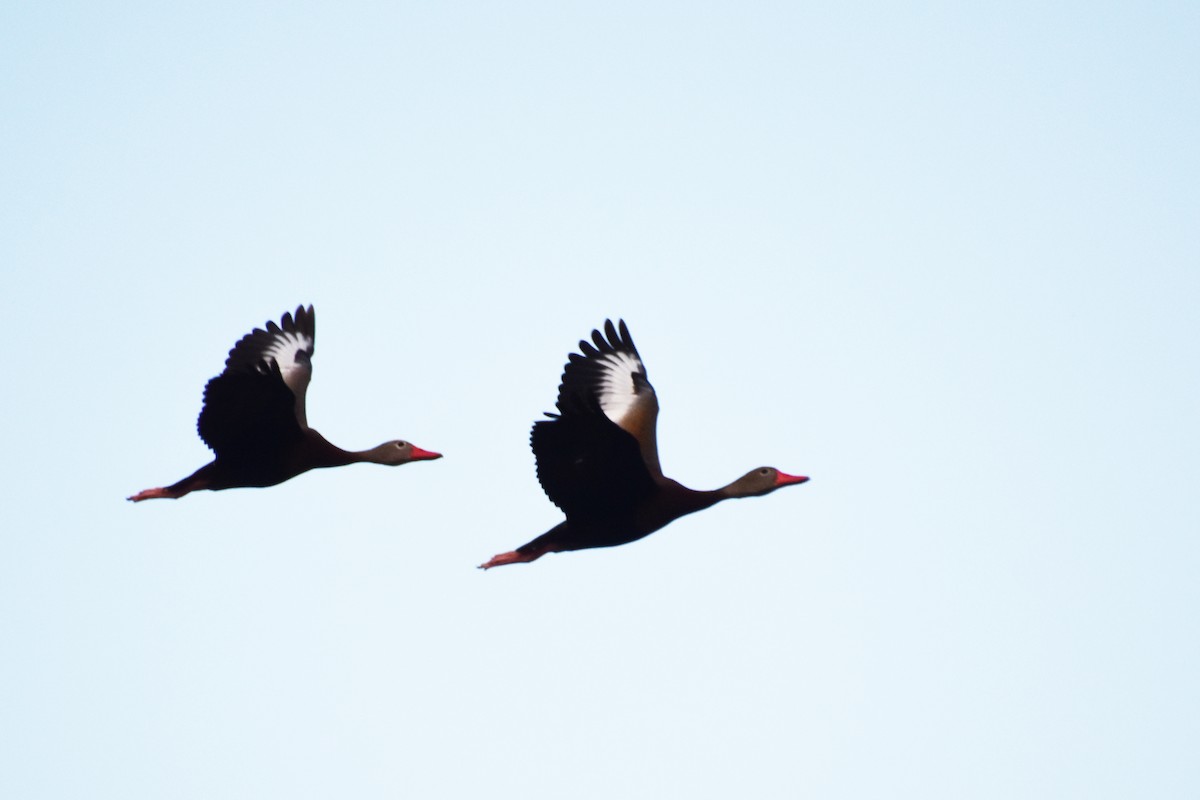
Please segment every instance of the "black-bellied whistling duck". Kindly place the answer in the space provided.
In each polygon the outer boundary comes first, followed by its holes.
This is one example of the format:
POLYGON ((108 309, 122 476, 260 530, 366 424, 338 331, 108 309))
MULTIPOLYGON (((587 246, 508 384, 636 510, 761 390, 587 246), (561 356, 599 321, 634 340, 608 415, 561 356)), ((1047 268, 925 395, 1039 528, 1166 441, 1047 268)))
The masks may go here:
POLYGON ((215 452, 215 460, 171 486, 144 490, 128 498, 134 502, 157 498, 179 498, 193 491, 274 486, 314 468, 332 467, 361 462, 395 465, 442 456, 396 439, 365 451, 346 451, 333 445, 307 424, 305 409, 306 390, 311 379, 315 336, 315 314, 311 306, 284 314, 279 325, 268 321, 266 330, 256 329, 239 340, 231 350, 222 373, 207 383, 197 427, 200 437, 215 452))
POLYGON ((621 545, 641 539, 677 519, 726 499, 764 495, 782 487, 806 482, 808 477, 788 475, 771 467, 756 468, 724 488, 708 491, 692 490, 661 474, 656 442, 657 397, 624 321, 617 326, 606 320, 605 335, 593 330, 594 345, 580 341, 581 354, 570 353, 556 403, 559 413, 534 424, 530 441, 536 459, 538 479, 549 498, 565 513, 566 521, 514 551, 499 554, 480 566, 484 569, 535 560, 547 553, 621 545))

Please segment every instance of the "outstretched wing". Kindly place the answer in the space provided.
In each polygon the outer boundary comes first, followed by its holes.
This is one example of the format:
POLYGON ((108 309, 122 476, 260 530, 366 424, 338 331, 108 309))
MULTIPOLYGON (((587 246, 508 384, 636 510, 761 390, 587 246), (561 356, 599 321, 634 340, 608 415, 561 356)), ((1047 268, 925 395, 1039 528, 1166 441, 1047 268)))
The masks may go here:
POLYGON ((295 396, 285 383, 278 364, 272 360, 264 371, 226 371, 209 381, 204 391, 204 405, 198 419, 198 433, 218 457, 243 461, 269 461, 286 445, 303 437, 303 431, 294 414, 295 396))
POLYGON ((255 329, 238 341, 230 352, 223 372, 208 382, 204 394, 204 404, 198 420, 198 433, 218 457, 237 457, 250 460, 266 458, 288 443, 300 439, 307 428, 305 413, 306 390, 311 377, 311 356, 314 350, 315 317, 311 306, 298 308, 295 314, 285 313, 279 325, 268 321, 267 330, 255 329))
POLYGON ((611 320, 606 320, 603 335, 598 329, 592 332, 593 344, 580 340, 580 353, 571 353, 564 369, 557 402, 560 413, 567 415, 566 407, 595 403, 609 420, 635 439, 646 469, 656 478, 662 477, 656 442, 656 425, 659 406, 655 392, 648 380, 645 367, 623 320, 615 327, 611 320))
POLYGON ((574 518, 605 519, 625 516, 654 491, 655 485, 633 436, 613 422, 603 411, 596 400, 568 397, 559 401, 560 415, 536 422, 531 431, 531 446, 536 458, 538 479, 550 500, 563 510, 569 520, 574 518))
POLYGON ((284 314, 279 325, 269 321, 266 330, 256 328, 237 342, 230 351, 226 362, 225 373, 240 371, 255 371, 265 374, 270 372, 270 362, 276 363, 283 380, 294 396, 295 417, 301 428, 306 430, 306 391, 311 379, 315 337, 315 314, 312 305, 297 308, 294 317, 290 312, 284 314))

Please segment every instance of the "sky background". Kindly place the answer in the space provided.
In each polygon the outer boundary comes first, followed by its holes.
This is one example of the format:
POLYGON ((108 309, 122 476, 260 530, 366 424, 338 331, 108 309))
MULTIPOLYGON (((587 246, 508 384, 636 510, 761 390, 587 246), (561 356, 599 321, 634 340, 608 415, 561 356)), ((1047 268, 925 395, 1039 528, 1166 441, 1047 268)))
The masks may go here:
POLYGON ((1194 3, 602 3, 16 3, 0 8, 0 322, 3 326, 4 497, 0 538, 0 796, 8 798, 1191 798, 1200 794, 1200 536, 1200 233, 1200 12, 1194 3), (608 316, 627 320, 660 398, 659 444, 666 474, 699 489, 719 486, 762 464, 813 477, 808 485, 709 509, 628 547, 556 555, 483 574, 474 566, 547 530, 561 519, 536 482, 528 426, 553 404, 565 355, 608 316), (353 450, 402 437, 447 457, 393 469, 368 464, 308 474, 273 489, 228 491, 129 505, 126 495, 183 478, 210 458, 194 429, 203 387, 238 337, 302 303, 314 303, 319 322, 308 418, 330 440, 353 450))

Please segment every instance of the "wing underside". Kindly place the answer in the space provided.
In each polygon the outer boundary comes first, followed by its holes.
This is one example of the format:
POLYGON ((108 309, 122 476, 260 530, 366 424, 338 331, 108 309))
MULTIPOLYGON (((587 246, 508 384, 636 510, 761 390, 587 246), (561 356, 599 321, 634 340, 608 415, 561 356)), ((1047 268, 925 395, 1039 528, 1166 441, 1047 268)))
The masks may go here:
POLYGON ((571 353, 560 383, 557 406, 561 414, 568 415, 568 409, 596 404, 607 418, 635 439, 646 467, 652 475, 662 477, 656 442, 658 403, 653 386, 649 383, 645 367, 623 320, 616 325, 607 319, 603 333, 597 329, 592 332, 592 342, 580 341, 580 353, 571 353))
POLYGON ((315 348, 315 313, 312 306, 296 308, 294 315, 290 312, 284 314, 279 324, 268 322, 265 330, 257 328, 239 340, 229 352, 224 374, 242 371, 252 371, 264 374, 271 373, 271 363, 277 364, 281 378, 294 396, 295 417, 301 428, 307 428, 306 413, 306 393, 312 374, 312 358, 315 348))
POLYGON ((597 404, 572 401, 565 404, 562 414, 535 423, 531 433, 531 445, 537 461, 537 476, 546 494, 569 518, 580 517, 595 519, 620 518, 630 514, 654 489, 654 482, 643 460, 636 440, 607 417, 597 404))

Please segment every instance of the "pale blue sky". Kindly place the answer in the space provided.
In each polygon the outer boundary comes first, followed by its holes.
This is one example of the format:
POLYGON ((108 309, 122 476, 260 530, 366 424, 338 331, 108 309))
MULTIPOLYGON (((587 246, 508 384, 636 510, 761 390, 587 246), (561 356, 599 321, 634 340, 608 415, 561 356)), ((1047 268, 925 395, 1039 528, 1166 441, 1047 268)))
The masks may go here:
POLYGON ((19 4, 0 9, 0 314, 4 327, 5 506, 0 565, 0 796, 15 798, 1184 798, 1200 794, 1198 418, 1200 403, 1200 11, 1192 4, 635 4, 19 4), (708 510, 627 547, 554 556, 484 574, 473 565, 535 537, 560 519, 535 480, 527 429, 552 404, 566 353, 607 315, 627 319, 663 405, 658 436, 665 471, 691 487, 714 488, 763 463, 814 478, 805 486, 708 510), (203 388, 237 337, 303 302, 320 317, 308 419, 334 442, 358 449, 398 436, 447 455, 436 463, 323 471, 269 490, 236 490, 131 506, 125 495, 182 478, 209 458, 193 427, 203 388))

